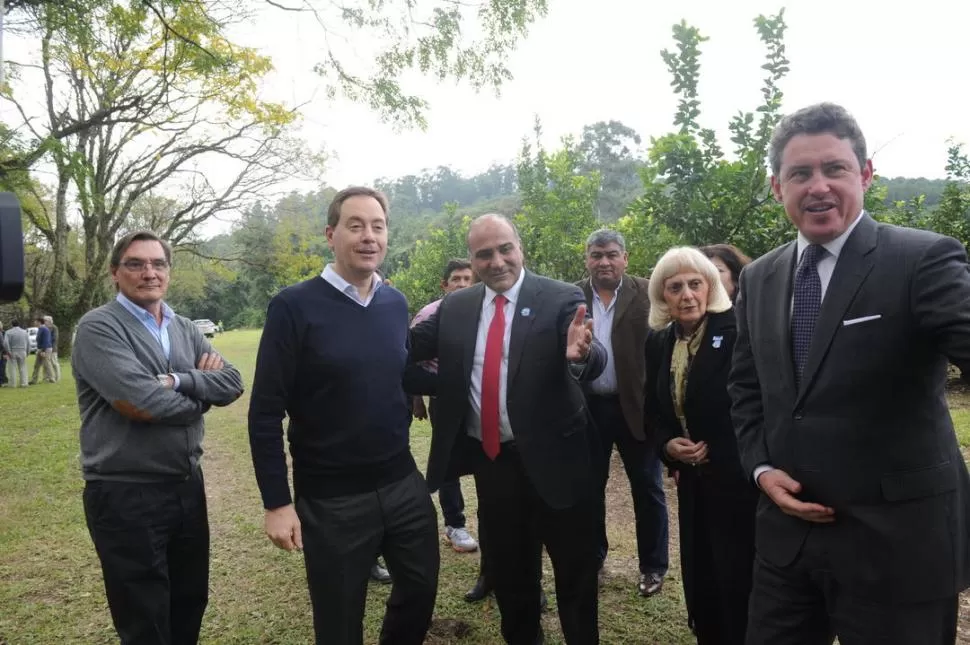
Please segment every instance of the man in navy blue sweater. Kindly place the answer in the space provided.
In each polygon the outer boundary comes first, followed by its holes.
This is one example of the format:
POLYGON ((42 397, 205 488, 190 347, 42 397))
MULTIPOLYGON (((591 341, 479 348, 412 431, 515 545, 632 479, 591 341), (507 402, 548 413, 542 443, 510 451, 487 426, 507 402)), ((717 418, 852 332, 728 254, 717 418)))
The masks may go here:
POLYGON ((256 475, 265 509, 265 531, 280 549, 303 549, 317 645, 361 645, 367 583, 372 563, 382 553, 392 575, 393 583, 379 642, 395 645, 421 645, 429 626, 436 596, 439 561, 436 514, 426 485, 409 450, 410 407, 402 384, 408 359, 408 309, 405 297, 375 274, 386 254, 388 202, 382 192, 355 186, 338 193, 329 207, 326 234, 336 260, 318 276, 283 290, 271 300, 258 353, 249 414, 249 434, 256 475), (291 499, 282 435, 282 420, 287 414, 295 496, 291 499))
POLYGON ((38 316, 34 321, 37 326, 37 333, 36 340, 37 344, 34 368, 30 384, 37 384, 42 368, 46 382, 51 383, 55 382, 54 373, 50 362, 53 348, 51 331, 45 326, 45 322, 42 316, 38 316))

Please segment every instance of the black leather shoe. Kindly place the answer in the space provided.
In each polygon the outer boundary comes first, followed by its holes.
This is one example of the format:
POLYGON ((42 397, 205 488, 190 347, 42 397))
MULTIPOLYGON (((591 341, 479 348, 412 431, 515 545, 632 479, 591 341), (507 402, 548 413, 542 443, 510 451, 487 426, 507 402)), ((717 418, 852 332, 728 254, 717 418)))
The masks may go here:
POLYGON ((641 574, 638 586, 638 590, 641 596, 648 597, 655 595, 661 591, 663 586, 663 576, 658 573, 651 573, 649 574, 641 574))
POLYGON ((479 576, 473 588, 464 594, 464 599, 468 602, 479 602, 483 600, 492 593, 493 589, 483 576, 479 576))
POLYGON ((391 582, 391 576, 386 568, 382 567, 379 562, 375 562, 370 571, 370 575, 371 579, 382 584, 387 584, 391 582))

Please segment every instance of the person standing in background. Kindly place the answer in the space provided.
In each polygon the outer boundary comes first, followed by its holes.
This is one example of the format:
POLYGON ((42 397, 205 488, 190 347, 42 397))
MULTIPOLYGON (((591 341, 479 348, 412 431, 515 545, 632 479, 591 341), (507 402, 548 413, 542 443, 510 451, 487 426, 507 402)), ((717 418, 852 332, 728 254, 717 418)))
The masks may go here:
POLYGON ((43 317, 39 316, 35 320, 38 329, 36 340, 37 345, 36 350, 34 367, 30 384, 36 384, 40 376, 41 369, 43 369, 44 376, 47 383, 54 383, 54 373, 50 361, 52 349, 51 332, 46 326, 43 317))
POLYGON ((29 333, 20 326, 19 320, 13 320, 10 328, 3 334, 9 353, 9 365, 12 378, 11 387, 28 387, 28 379, 26 358, 29 352, 29 333))
POLYGON ((616 231, 601 229, 591 234, 586 241, 586 267, 590 277, 580 283, 594 322, 594 334, 608 351, 608 362, 602 374, 584 387, 594 426, 594 451, 597 482, 596 516, 598 537, 597 555, 602 580, 609 545, 606 530, 606 490, 614 444, 619 453, 630 485, 634 508, 638 554, 638 593, 645 598, 660 593, 669 564, 669 532, 667 508, 663 484, 663 469, 654 440, 652 427, 644 420, 644 387, 646 371, 644 348, 648 331, 647 321, 650 309, 648 280, 626 274, 628 256, 625 239, 616 231))
POLYGON ((2 323, 0 323, 0 387, 6 386, 8 381, 6 370, 7 361, 9 357, 10 353, 9 347, 4 333, 2 323))
POLYGON ((50 362, 55 382, 59 381, 61 376, 61 368, 59 364, 58 353, 58 342, 59 338, 58 329, 51 316, 47 315, 43 317, 45 324, 51 332, 51 342, 52 346, 50 358, 50 362))

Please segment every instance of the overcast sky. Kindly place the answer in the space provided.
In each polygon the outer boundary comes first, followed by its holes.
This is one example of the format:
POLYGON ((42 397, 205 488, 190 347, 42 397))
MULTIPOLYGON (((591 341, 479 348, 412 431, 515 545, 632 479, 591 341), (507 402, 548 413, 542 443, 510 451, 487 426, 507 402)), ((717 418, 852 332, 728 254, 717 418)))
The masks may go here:
MULTIPOLYGON (((562 134, 578 134, 585 124, 616 118, 637 130, 645 139, 671 131, 675 100, 659 50, 673 46, 670 26, 684 18, 711 39, 702 47, 701 78, 702 124, 724 135, 729 118, 739 110, 753 110, 760 100, 763 49, 752 21, 760 13, 773 14, 784 4, 761 0, 685 0, 661 3, 638 0, 549 0, 550 10, 508 62, 516 79, 505 85, 499 98, 488 92, 478 94, 451 81, 441 84, 422 80, 417 87, 431 105, 427 131, 396 132, 364 107, 324 100, 320 81, 310 69, 319 56, 320 27, 304 16, 275 12, 239 34, 245 43, 256 45, 272 56, 277 67, 265 95, 292 103, 309 101, 302 132, 314 147, 325 146, 333 155, 325 180, 336 187, 417 172, 440 165, 450 165, 468 175, 482 171, 494 162, 505 163, 513 159, 524 135, 529 135, 535 114, 543 120, 546 146, 554 148, 562 134)), ((970 111, 967 104, 966 64, 970 57, 970 8, 964 3, 929 0, 892 5, 868 0, 794 0, 786 6, 786 42, 792 70, 782 83, 786 112, 823 99, 841 103, 855 115, 867 137, 877 172, 885 176, 943 176, 947 138, 970 143, 970 111)))
MULTIPOLYGON (((555 150, 562 135, 578 135, 585 124, 616 119, 634 128, 645 140, 671 131, 676 102, 660 50, 674 47, 670 27, 684 18, 710 40, 702 45, 701 76, 702 126, 716 129, 729 151, 726 127, 732 115, 759 105, 764 51, 753 23, 758 14, 773 14, 785 6, 788 29, 785 39, 792 72, 782 81, 785 112, 822 100, 840 102, 856 116, 867 138, 877 173, 884 176, 943 177, 948 138, 970 145, 970 108, 967 103, 966 69, 970 56, 970 4, 945 0, 925 0, 894 5, 868 0, 791 0, 787 6, 767 0, 683 0, 660 3, 643 0, 549 0, 549 15, 533 26, 530 36, 507 61, 515 78, 496 96, 490 90, 478 93, 451 80, 440 84, 421 77, 409 87, 431 103, 428 130, 397 131, 364 106, 325 98, 325 84, 311 69, 323 57, 321 28, 311 16, 272 9, 260 0, 251 1, 264 8, 253 23, 235 26, 231 38, 271 56, 276 68, 262 88, 263 99, 304 106, 301 133, 313 150, 326 149, 332 157, 321 183, 337 187, 415 173, 441 165, 449 165, 467 176, 486 170, 490 164, 513 161, 537 114, 543 123, 545 147, 555 150)), ((3 42, 6 58, 21 61, 36 42, 9 37, 3 42)), ((372 58, 373 44, 359 34, 346 44, 360 61, 372 58)), ((207 173, 217 186, 230 179, 229 169, 217 163, 207 173)), ((6 102, 0 104, 0 118, 16 124, 17 112, 6 102)), ((20 87, 19 94, 41 100, 40 88, 20 87)), ((312 190, 318 183, 293 183, 282 190, 312 190)), ((43 180, 51 178, 42 165, 35 169, 43 180)), ((434 0, 420 0, 418 7, 434 6, 434 0)))

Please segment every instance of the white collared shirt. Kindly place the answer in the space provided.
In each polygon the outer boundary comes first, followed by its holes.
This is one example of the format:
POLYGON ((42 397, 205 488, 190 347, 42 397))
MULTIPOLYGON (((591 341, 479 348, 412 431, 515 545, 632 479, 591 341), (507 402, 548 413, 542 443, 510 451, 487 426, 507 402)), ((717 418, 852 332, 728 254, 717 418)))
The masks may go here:
MULTIPOLYGON (((823 302, 829 284, 842 249, 849 236, 861 220, 868 215, 863 210, 860 214, 840 236, 822 245, 826 252, 817 262, 817 270, 821 283, 821 295, 823 302)), ((797 236, 797 256, 796 267, 800 264, 804 251, 811 243, 800 231, 797 236)))
POLYGON ((377 291, 384 284, 376 273, 372 274, 372 287, 367 297, 362 299, 356 286, 349 283, 333 269, 332 264, 328 263, 320 276, 342 293, 359 304, 365 307, 369 305, 377 291))
POLYGON ((591 283, 591 287, 593 294, 592 304, 593 332, 595 338, 604 346, 607 356, 607 362, 603 371, 590 385, 592 391, 597 394, 610 395, 617 393, 617 382, 613 349, 611 340, 615 309, 622 283, 622 278, 608 306, 603 303, 595 286, 591 283))
MULTIPOLYGON (((481 410, 482 376, 488 331, 495 314, 495 305, 494 300, 497 293, 486 285, 479 323, 470 380, 469 401, 472 411, 469 417, 467 431, 469 436, 481 441, 481 410)), ((500 371, 499 404, 500 441, 508 441, 514 438, 510 423, 507 406, 507 387, 509 363, 509 349, 512 326, 519 294, 526 273, 523 267, 515 284, 502 294, 507 300, 504 306, 505 327, 503 339, 503 351, 500 371)))

